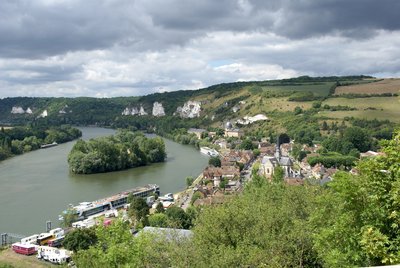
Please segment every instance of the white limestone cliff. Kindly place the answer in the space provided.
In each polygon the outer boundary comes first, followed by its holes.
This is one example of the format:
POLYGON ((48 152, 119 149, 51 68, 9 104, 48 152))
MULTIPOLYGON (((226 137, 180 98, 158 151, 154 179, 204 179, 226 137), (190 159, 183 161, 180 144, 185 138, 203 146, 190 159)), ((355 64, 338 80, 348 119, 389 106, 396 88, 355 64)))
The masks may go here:
POLYGON ((153 104, 152 115, 155 116, 165 116, 165 113, 164 108, 162 104, 163 103, 155 102, 153 104))
POLYGON ((190 101, 190 100, 185 103, 184 103, 183 107, 178 107, 175 113, 174 114, 178 115, 183 118, 193 118, 198 117, 200 116, 201 106, 201 102, 197 101, 190 101))
POLYGON ((139 114, 139 110, 135 107, 129 108, 130 107, 126 107, 124 111, 123 110, 122 115, 135 115, 139 114))
POLYGON ((25 112, 23 108, 19 106, 14 106, 13 108, 12 106, 11 114, 24 114, 25 112))
POLYGON ((142 105, 141 104, 139 114, 141 116, 149 114, 146 112, 145 111, 142 105))
POLYGON ((36 118, 44 118, 48 116, 48 114, 47 110, 45 110, 36 118))
POLYGON ((34 113, 33 112, 30 107, 28 107, 25 112, 25 113, 30 114, 34 113))

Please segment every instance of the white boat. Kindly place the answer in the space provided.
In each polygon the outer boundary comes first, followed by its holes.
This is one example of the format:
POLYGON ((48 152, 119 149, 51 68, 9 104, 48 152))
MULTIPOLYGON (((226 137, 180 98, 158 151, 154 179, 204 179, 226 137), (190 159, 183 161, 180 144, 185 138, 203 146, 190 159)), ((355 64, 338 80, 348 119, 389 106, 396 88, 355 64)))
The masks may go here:
POLYGON ((213 157, 219 156, 219 153, 214 149, 212 149, 208 147, 200 147, 200 152, 206 155, 213 157))
MULTIPOLYGON (((90 202, 82 202, 78 204, 80 205, 70 207, 70 209, 63 212, 64 214, 71 213, 71 212, 77 215, 77 220, 81 221, 88 218, 93 215, 101 214, 107 211, 120 208, 127 204, 128 204, 128 197, 130 194, 134 197, 141 197, 143 198, 151 195, 155 193, 158 194, 160 193, 160 186, 153 184, 149 184, 142 187, 137 187, 133 189, 125 191, 109 197, 94 201, 90 202)), ((60 218, 63 217, 62 215, 58 217, 60 218)))

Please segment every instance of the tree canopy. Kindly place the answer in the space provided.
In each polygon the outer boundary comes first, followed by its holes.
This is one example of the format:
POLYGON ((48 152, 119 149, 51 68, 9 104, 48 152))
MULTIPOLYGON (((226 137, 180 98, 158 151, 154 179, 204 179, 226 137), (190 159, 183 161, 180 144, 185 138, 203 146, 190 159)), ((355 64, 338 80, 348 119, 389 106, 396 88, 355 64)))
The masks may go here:
POLYGON ((164 140, 159 137, 151 138, 147 138, 143 133, 124 130, 120 130, 116 135, 112 136, 93 139, 89 141, 79 140, 74 146, 68 156, 68 161, 71 172, 80 174, 84 174, 106 172, 120 170, 150 164, 148 163, 163 162, 166 156, 164 140))

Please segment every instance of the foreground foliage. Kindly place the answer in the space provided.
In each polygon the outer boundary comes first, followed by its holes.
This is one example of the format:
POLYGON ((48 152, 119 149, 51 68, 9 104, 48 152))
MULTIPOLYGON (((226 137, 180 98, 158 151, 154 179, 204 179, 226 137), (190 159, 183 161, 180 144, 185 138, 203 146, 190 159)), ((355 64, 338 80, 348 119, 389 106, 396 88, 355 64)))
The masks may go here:
MULTIPOLYGON (((98 242, 87 250, 78 251, 73 258, 79 267, 350 267, 400 263, 400 197, 400 131, 393 139, 383 144, 385 156, 364 160, 358 164, 359 175, 342 172, 326 187, 308 185, 302 186, 289 186, 278 180, 269 183, 262 177, 255 175, 242 194, 221 205, 203 208, 199 214, 192 230, 194 234, 192 239, 162 234, 131 236, 128 223, 116 222, 110 227, 98 227, 96 231, 98 242)), ((164 228, 172 214, 182 214, 178 210, 172 213, 167 210, 166 214, 158 213, 150 217, 150 223, 164 228)))

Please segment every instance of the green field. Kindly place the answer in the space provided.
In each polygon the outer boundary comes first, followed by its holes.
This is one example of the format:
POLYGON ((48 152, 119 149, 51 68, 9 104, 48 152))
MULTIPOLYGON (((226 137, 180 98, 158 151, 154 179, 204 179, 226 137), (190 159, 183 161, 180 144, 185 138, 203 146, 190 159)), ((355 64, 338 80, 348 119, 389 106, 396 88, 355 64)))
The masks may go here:
POLYGON ((332 118, 336 118, 341 119, 345 117, 350 117, 352 116, 356 118, 375 119, 384 120, 386 119, 395 122, 400 123, 400 97, 373 97, 369 98, 357 98, 353 99, 343 98, 331 98, 323 102, 323 105, 327 104, 333 106, 338 105, 354 107, 358 109, 354 111, 324 111, 319 113, 320 117, 321 116, 332 118), (370 109, 375 108, 376 110, 370 109))
POLYGON ((310 92, 314 93, 315 96, 328 96, 331 88, 335 83, 336 82, 323 82, 319 83, 305 83, 289 85, 273 85, 262 86, 263 90, 268 91, 276 92, 283 91, 310 92))

